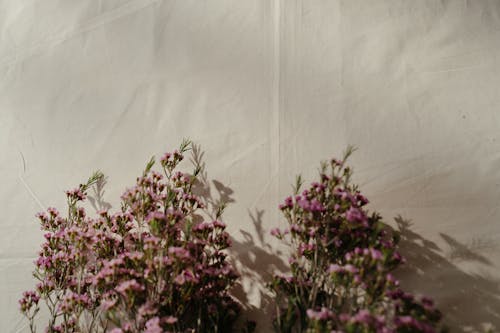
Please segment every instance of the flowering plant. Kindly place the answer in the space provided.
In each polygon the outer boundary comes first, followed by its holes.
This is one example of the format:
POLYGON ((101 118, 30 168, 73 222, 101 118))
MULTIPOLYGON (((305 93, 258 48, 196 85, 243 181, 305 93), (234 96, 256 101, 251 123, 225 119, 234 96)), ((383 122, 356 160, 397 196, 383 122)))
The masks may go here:
POLYGON ((81 204, 86 198, 88 189, 103 179, 102 173, 97 172, 84 184, 67 193, 68 213, 65 217, 53 207, 38 215, 45 238, 37 260, 34 276, 39 282, 35 290, 25 292, 20 302, 21 311, 29 319, 31 331, 35 333, 35 318, 43 301, 48 309, 49 321, 46 327, 46 332, 147 332, 151 333, 172 332, 230 332, 240 308, 227 291, 235 282, 238 276, 227 260, 225 251, 231 244, 224 223, 220 221, 223 207, 206 207, 202 199, 192 191, 202 167, 195 159, 195 169, 192 175, 175 170, 191 146, 190 141, 184 141, 178 150, 164 155, 160 161, 162 173, 152 170, 155 160, 151 159, 134 187, 127 189, 121 198, 121 210, 113 214, 106 210, 99 211, 96 217, 89 217, 81 204), (213 220, 202 213, 209 208, 214 210, 213 220))
POLYGON ((417 297, 401 290, 398 282, 391 272, 405 260, 397 251, 398 236, 383 223, 378 213, 369 214, 364 206, 369 202, 351 182, 352 170, 344 163, 354 150, 349 147, 342 160, 333 159, 321 164, 319 182, 313 182, 309 188, 300 193, 302 181, 298 176, 293 195, 289 197, 279 206, 289 225, 286 230, 274 229, 270 233, 292 247, 289 260, 291 275, 275 275, 269 287, 276 296, 276 315, 274 326, 277 332, 374 332, 380 333, 401 332, 437 332, 442 313, 435 308, 432 300, 425 297, 417 297))

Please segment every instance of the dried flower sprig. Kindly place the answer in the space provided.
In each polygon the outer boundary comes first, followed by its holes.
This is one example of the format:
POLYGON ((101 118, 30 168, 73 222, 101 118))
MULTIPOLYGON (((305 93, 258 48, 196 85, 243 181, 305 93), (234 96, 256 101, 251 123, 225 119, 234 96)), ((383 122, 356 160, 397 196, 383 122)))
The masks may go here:
POLYGON ((335 159, 321 164, 319 180, 300 193, 302 178, 297 178, 293 195, 286 198, 279 207, 286 219, 288 226, 285 230, 273 229, 271 234, 289 245, 292 251, 289 259, 291 275, 275 275, 270 286, 276 297, 276 316, 274 325, 276 332, 375 332, 380 333, 403 332, 437 332, 441 316, 430 298, 419 298, 400 289, 399 283, 390 272, 405 261, 397 250, 398 235, 390 231, 378 213, 369 214, 365 207, 369 202, 351 182, 352 170, 345 162, 354 150, 349 147, 341 160, 335 159))
POLYGON ((40 301, 44 301, 49 313, 49 321, 46 326, 46 332, 111 332, 115 333, 136 332, 231 332, 233 324, 241 308, 228 292, 238 278, 224 251, 232 244, 221 219, 222 207, 205 207, 202 199, 193 193, 193 187, 202 168, 200 164, 196 164, 192 175, 176 170, 192 143, 185 139, 178 150, 164 155, 160 160, 162 173, 153 170, 155 159, 151 159, 134 187, 127 189, 121 197, 121 211, 114 213, 104 210, 91 218, 80 204, 86 200, 88 189, 105 178, 102 173, 96 172, 86 183, 66 192, 68 207, 67 217, 52 208, 38 215, 45 238, 35 264, 34 276, 39 282, 34 291, 25 292, 20 302, 21 311, 28 318, 32 332, 36 331, 35 318, 40 308, 40 301), (202 216, 205 209, 216 210, 217 220, 207 220, 202 216))

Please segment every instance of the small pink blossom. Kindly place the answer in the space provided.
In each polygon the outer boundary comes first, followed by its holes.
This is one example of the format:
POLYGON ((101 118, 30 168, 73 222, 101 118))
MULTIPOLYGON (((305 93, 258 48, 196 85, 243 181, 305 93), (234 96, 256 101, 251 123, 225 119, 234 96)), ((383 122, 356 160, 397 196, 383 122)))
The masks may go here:
POLYGON ((178 320, 176 317, 172 316, 169 316, 165 318, 165 323, 170 324, 170 325, 174 324, 179 321, 178 320))
POLYGON ((163 330, 160 325, 160 320, 158 317, 154 317, 152 318, 146 322, 145 329, 144 333, 163 333, 163 330))
POLYGON ((275 237, 280 238, 281 238, 285 235, 289 233, 289 230, 286 229, 284 230, 283 231, 278 228, 273 228, 272 230, 271 228, 270 234, 275 237))
POLYGON ((331 264, 328 269, 328 273, 336 273, 341 272, 343 271, 343 267, 339 266, 341 265, 335 264, 331 264))
POLYGON ((344 266, 345 271, 350 273, 353 274, 358 272, 359 270, 354 266, 350 264, 348 264, 344 266))
POLYGON ((317 311, 310 309, 309 308, 306 312, 308 317, 309 318, 313 320, 326 320, 330 318, 333 314, 332 312, 327 309, 323 307, 320 311, 317 311))
POLYGON ((184 248, 180 247, 169 247, 168 252, 170 254, 172 254, 180 258, 185 259, 190 258, 191 256, 189 252, 189 251, 184 248))
POLYGON ((125 295, 129 292, 141 291, 144 290, 144 286, 138 283, 135 279, 130 279, 132 280, 128 280, 121 283, 115 288, 117 292, 118 292, 125 295))
POLYGON ((354 207, 350 207, 348 211, 345 213, 345 217, 347 221, 352 222, 365 222, 367 221, 367 217, 366 216, 360 209, 354 207))
POLYGON ((381 260, 383 257, 382 253, 378 250, 373 248, 370 248, 370 253, 373 260, 381 260))

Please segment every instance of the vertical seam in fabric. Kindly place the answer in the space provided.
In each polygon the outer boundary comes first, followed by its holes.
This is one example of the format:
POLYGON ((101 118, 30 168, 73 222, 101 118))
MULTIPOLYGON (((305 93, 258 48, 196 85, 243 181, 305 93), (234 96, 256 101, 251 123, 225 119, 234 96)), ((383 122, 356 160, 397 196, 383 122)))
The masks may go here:
POLYGON ((280 161, 281 145, 280 134, 281 102, 280 100, 281 96, 280 92, 281 88, 281 49, 281 0, 274 0, 273 27, 273 57, 274 55, 273 64, 273 126, 272 130, 274 135, 272 136, 276 142, 273 143, 273 164, 273 173, 276 178, 276 182, 275 195, 279 195, 280 187, 280 161))

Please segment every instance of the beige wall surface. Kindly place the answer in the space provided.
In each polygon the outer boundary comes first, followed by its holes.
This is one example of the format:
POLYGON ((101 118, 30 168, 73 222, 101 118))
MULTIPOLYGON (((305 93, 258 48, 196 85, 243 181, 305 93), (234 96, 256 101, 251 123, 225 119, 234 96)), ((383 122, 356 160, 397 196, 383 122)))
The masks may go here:
POLYGON ((402 228, 402 250, 409 263, 399 273, 407 290, 433 295, 446 316, 447 323, 457 331, 473 331, 490 322, 500 328, 500 17, 500 1, 327 0, 177 1, 127 0, 0 0, 0 208, 0 332, 28 332, 16 306, 21 292, 32 285, 31 272, 36 252, 42 239, 34 214, 46 206, 64 207, 64 190, 78 184, 97 168, 109 176, 105 197, 115 208, 121 191, 132 182, 150 156, 176 147, 184 136, 202 145, 214 195, 232 200, 224 218, 234 239, 234 260, 244 279, 236 294, 247 303, 249 316, 260 321, 259 332, 269 331, 269 315, 263 315, 272 303, 264 286, 272 272, 286 268, 268 231, 283 222, 276 207, 299 172, 312 181, 320 160, 339 154, 350 143, 360 148, 352 159, 356 180, 371 201, 370 209, 378 209, 392 226, 398 214, 412 222, 402 228))

